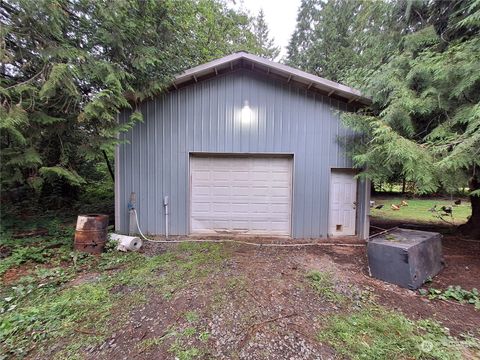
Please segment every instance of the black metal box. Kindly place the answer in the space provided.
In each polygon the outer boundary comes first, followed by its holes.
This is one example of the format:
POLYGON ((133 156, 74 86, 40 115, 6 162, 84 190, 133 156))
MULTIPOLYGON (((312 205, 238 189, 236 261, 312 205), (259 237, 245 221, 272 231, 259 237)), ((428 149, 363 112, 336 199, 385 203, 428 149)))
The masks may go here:
POLYGON ((369 241, 367 246, 369 266, 371 276, 402 287, 412 289, 416 289, 422 285, 427 279, 436 275, 443 268, 441 234, 433 232, 429 232, 397 228, 389 232, 373 238, 369 241))

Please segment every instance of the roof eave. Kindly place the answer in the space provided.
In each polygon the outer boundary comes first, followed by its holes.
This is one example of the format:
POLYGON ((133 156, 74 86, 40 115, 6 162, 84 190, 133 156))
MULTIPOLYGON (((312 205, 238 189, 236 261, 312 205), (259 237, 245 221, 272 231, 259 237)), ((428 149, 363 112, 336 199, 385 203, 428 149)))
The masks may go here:
POLYGON ((304 84, 309 89, 313 87, 325 92, 328 96, 335 95, 345 99, 346 102, 359 104, 363 106, 371 104, 371 100, 359 91, 348 86, 331 81, 288 66, 265 59, 258 56, 243 52, 238 52, 192 68, 176 76, 172 86, 177 87, 185 82, 198 81, 200 78, 213 72, 217 74, 220 69, 232 67, 234 63, 242 60, 246 60, 256 66, 263 67, 274 72, 278 75, 284 76, 288 81, 292 81, 304 84))

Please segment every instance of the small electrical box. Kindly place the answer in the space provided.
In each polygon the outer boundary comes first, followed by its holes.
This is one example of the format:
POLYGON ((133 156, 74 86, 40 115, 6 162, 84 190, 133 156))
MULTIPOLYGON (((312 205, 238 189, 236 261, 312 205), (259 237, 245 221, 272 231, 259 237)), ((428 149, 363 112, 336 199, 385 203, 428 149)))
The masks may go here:
POLYGON ((368 242, 367 248, 369 265, 371 276, 396 285, 413 290, 419 288, 427 279, 437 275, 443 267, 442 248, 442 235, 438 233, 398 228, 389 232, 373 238, 368 242))

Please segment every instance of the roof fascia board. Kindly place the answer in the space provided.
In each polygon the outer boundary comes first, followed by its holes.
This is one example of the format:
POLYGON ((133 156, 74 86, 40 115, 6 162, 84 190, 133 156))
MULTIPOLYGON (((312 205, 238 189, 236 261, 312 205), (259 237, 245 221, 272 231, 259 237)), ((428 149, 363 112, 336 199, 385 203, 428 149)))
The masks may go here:
POLYGON ((309 87, 314 87, 325 91, 330 94, 334 93, 339 96, 344 97, 350 102, 356 102, 364 104, 370 104, 371 100, 363 95, 360 91, 352 88, 308 73, 289 66, 271 61, 258 56, 243 52, 238 52, 189 69, 175 77, 174 85, 179 85, 190 80, 199 78, 203 75, 213 72, 217 74, 219 69, 223 67, 233 67, 234 62, 247 61, 254 65, 258 65, 267 69, 267 73, 274 72, 285 77, 287 79, 305 84, 309 87))

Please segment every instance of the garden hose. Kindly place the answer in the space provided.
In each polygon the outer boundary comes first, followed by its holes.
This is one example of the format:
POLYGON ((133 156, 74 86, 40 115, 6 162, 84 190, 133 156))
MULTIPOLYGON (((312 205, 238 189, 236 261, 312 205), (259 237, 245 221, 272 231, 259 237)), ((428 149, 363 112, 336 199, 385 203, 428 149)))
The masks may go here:
POLYGON ((133 211, 135 215, 136 226, 141 237, 146 241, 157 243, 186 243, 190 242, 207 243, 234 243, 247 245, 261 247, 294 247, 317 246, 335 246, 358 247, 362 247, 367 244, 352 244, 330 243, 305 243, 283 244, 276 244, 268 243, 266 244, 250 242, 241 240, 225 239, 214 239, 208 240, 193 239, 171 240, 160 240, 150 239, 145 236, 141 230, 139 224, 138 215, 136 209, 132 207, 131 211, 133 211))

